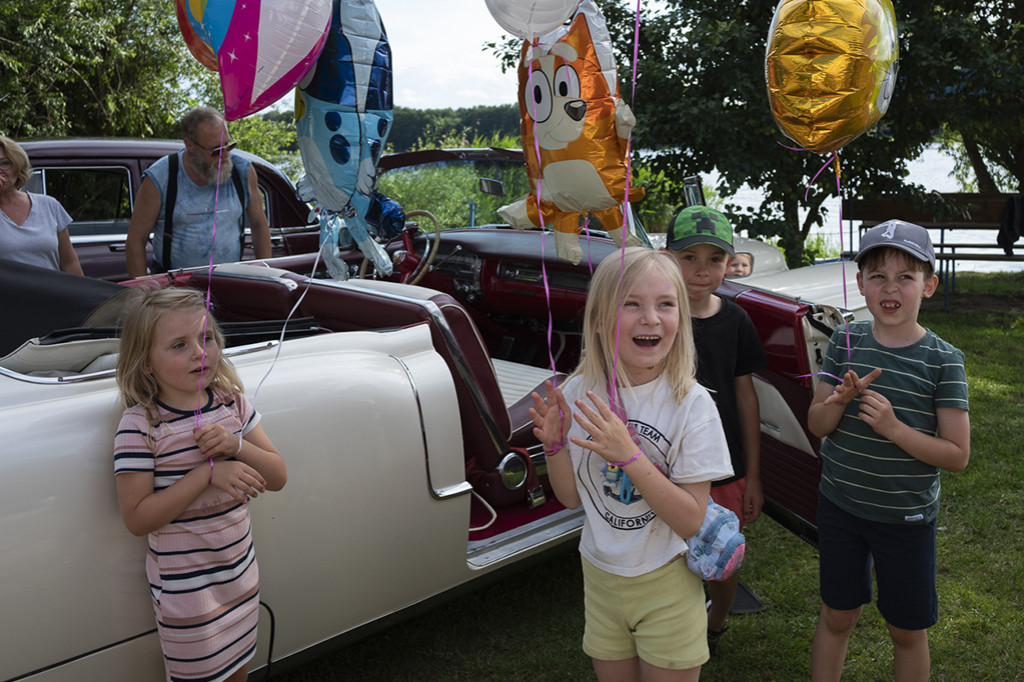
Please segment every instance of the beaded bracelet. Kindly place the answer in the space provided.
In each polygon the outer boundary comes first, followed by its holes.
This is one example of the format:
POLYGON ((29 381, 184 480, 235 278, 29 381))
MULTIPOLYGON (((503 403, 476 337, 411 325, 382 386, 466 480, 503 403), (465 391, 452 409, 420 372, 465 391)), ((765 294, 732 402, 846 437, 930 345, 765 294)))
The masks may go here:
POLYGON ((638 450, 631 458, 623 462, 612 463, 612 466, 622 468, 634 462, 643 454, 642 450, 638 450))
POLYGON ((544 452, 545 457, 551 457, 555 455, 563 449, 567 444, 567 440, 561 440, 563 441, 558 441, 552 444, 552 448, 550 451, 545 449, 544 452))

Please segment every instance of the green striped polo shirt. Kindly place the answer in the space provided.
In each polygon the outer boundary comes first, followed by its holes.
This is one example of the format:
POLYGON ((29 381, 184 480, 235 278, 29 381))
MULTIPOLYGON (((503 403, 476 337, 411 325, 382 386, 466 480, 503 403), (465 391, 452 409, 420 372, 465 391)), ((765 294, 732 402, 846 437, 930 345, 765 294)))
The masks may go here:
MULTIPOLYGON (((940 492, 939 469, 914 458, 892 442, 878 434, 858 416, 859 400, 855 399, 848 404, 836 429, 824 439, 821 446, 822 470, 820 489, 823 496, 846 511, 866 519, 888 523, 923 524, 933 521, 938 514, 940 492)), ((933 437, 937 433, 936 409, 941 408, 968 409, 968 392, 963 353, 928 330, 918 342, 907 347, 889 348, 878 343, 871 334, 871 321, 851 322, 848 339, 845 325, 838 328, 832 335, 822 367, 822 380, 832 385, 837 383, 830 375, 841 378, 849 368, 862 377, 879 367, 883 372, 869 387, 889 399, 897 419, 933 437)))

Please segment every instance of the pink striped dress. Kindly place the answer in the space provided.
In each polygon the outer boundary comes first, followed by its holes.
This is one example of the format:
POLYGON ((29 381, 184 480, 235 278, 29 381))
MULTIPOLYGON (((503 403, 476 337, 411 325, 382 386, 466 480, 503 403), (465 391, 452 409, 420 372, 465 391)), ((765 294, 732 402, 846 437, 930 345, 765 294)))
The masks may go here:
MULTIPOLYGON (((258 572, 251 535, 248 503, 239 503, 212 485, 177 520, 149 534, 146 568, 168 680, 186 682, 213 682, 225 679, 252 658, 255 652, 259 603, 258 572)), ((209 467, 208 460, 200 454, 191 433, 197 424, 195 413, 178 411, 159 403, 154 423, 147 425, 146 409, 136 406, 124 412, 115 437, 114 450, 115 475, 132 472, 153 472, 155 491, 167 488, 196 466, 209 467)), ((241 394, 211 392, 200 418, 202 424, 219 422, 235 434, 247 434, 261 418, 241 394)))

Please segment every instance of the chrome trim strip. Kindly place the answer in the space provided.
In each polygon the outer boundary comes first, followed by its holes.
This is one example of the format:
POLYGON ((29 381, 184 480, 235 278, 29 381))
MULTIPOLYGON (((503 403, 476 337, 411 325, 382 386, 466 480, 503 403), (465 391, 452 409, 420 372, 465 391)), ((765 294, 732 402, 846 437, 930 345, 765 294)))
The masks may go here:
POLYGON ((433 483, 429 466, 430 458, 427 435, 425 429, 425 422, 420 395, 411 371, 406 363, 400 358, 392 354, 388 356, 395 360, 404 372, 409 383, 417 408, 423 445, 425 471, 429 489, 431 494, 435 499, 442 500, 466 494, 472 491, 472 486, 469 482, 465 481, 455 485, 439 489, 433 483))
MULTIPOLYGON (((261 281, 275 282, 284 286, 291 291, 298 289, 299 283, 294 280, 287 278, 261 274, 257 272, 240 272, 226 269, 222 269, 215 267, 213 272, 217 277, 221 277, 261 281)), ((260 267, 252 261, 240 261, 240 262, 226 265, 248 265, 255 270, 260 267)))
MULTIPOLYGON (((86 381, 103 378, 113 377, 116 373, 113 369, 85 374, 75 374, 59 377, 39 377, 18 373, 0 366, 0 376, 4 376, 27 383, 46 385, 57 385, 79 383, 86 381)), ((270 349, 279 345, 280 341, 268 341, 261 343, 251 344, 225 349, 221 355, 231 358, 270 349)))

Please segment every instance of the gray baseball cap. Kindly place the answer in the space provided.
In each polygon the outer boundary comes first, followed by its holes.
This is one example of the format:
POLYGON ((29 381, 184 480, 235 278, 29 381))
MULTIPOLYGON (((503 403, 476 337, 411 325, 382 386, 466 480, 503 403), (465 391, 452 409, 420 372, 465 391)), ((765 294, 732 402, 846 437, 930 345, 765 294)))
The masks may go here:
POLYGON ((918 225, 900 220, 894 219, 879 224, 865 232, 861 239, 861 247, 854 260, 859 263, 864 254, 873 249, 883 247, 892 247, 906 252, 918 259, 929 263, 934 272, 936 261, 933 247, 929 233, 926 229, 918 225))

